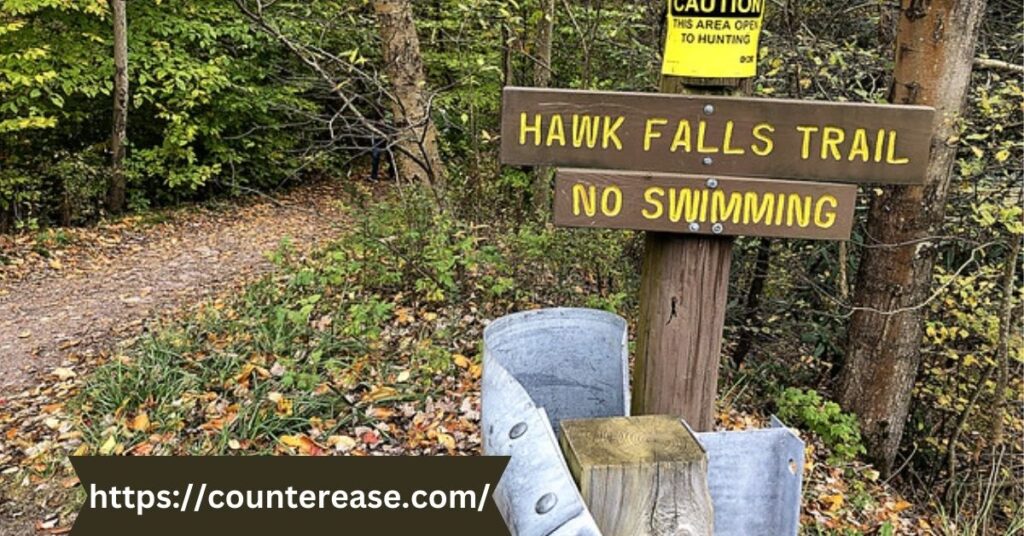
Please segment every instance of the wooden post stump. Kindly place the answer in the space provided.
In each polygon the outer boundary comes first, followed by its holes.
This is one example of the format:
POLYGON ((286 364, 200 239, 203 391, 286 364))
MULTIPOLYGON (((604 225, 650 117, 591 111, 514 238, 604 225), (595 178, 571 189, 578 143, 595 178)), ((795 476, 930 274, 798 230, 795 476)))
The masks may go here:
POLYGON ((644 416, 562 421, 561 446, 571 472, 592 515, 604 536, 712 536, 714 515, 707 480, 707 455, 697 439, 678 417, 664 416, 644 416))

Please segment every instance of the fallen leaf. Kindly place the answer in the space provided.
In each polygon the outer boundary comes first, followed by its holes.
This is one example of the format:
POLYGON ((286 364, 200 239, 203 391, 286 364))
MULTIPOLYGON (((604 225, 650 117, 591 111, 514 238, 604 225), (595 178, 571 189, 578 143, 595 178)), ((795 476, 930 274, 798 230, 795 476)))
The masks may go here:
POLYGON ((276 403, 276 414, 280 417, 287 417, 293 415, 293 409, 294 403, 291 399, 283 398, 276 403))
POLYGON ((384 399, 396 397, 397 393, 397 390, 391 387, 376 387, 364 396, 363 401, 376 402, 384 399))
POLYGON ((371 431, 367 431, 362 434, 360 438, 363 443, 369 445, 374 445, 379 442, 379 436, 375 432, 371 431))
POLYGON ((844 496, 841 494, 835 494, 833 495, 826 495, 821 498, 828 506, 828 510, 831 512, 836 512, 843 506, 844 502, 844 496))
POLYGON ((347 452, 353 449, 357 445, 357 441, 353 437, 338 435, 328 437, 327 444, 328 446, 332 446, 336 451, 343 452, 347 452))
POLYGON ((373 418, 381 420, 385 420, 389 419, 395 415, 395 410, 388 408, 381 407, 377 407, 368 411, 368 415, 373 418))
POLYGON ((280 443, 286 446, 294 448, 302 454, 313 456, 319 456, 324 454, 324 448, 305 435, 284 435, 279 438, 280 443))
POLYGON ((68 368, 59 367, 53 370, 51 374, 55 376, 62 381, 65 380, 76 377, 77 375, 74 371, 68 368))
POLYGON ((114 452, 115 448, 117 447, 117 443, 114 436, 109 436, 100 448, 99 453, 104 456, 109 455, 114 452))
POLYGON ((437 436, 438 443, 444 447, 449 450, 455 450, 456 446, 455 439, 451 435, 439 432, 437 436))
POLYGON ((142 443, 133 448, 130 453, 136 456, 149 456, 152 452, 155 446, 151 443, 147 442, 146 443, 142 443))
POLYGON ((151 424, 147 412, 143 411, 136 415, 131 424, 130 429, 136 432, 147 432, 149 429, 151 424))
POLYGON ((415 320, 411 313, 410 309, 406 308, 398 308, 395 312, 396 320, 401 324, 411 324, 415 320))
POLYGON ((54 404, 45 405, 41 408, 44 413, 54 413, 58 411, 63 408, 64 404, 62 403, 56 403, 54 404))
POLYGON ((468 368, 470 364, 469 359, 465 356, 461 354, 453 354, 453 360, 454 364, 460 368, 468 368))

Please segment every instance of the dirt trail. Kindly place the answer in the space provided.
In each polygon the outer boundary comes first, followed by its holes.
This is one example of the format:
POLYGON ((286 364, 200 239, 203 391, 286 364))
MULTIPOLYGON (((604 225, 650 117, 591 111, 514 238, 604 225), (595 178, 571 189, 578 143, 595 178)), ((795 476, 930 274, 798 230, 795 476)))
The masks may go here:
POLYGON ((49 373, 70 357, 92 355, 139 331, 144 322, 165 310, 195 302, 205 296, 251 279, 273 267, 264 254, 277 248, 286 237, 300 251, 338 234, 343 219, 341 186, 323 183, 299 188, 275 199, 258 198, 241 205, 216 210, 195 208, 171 212, 163 223, 114 225, 114 232, 102 233, 100 243, 74 245, 48 259, 43 268, 0 279, 0 371, 0 395, 28 385, 34 374, 49 373))

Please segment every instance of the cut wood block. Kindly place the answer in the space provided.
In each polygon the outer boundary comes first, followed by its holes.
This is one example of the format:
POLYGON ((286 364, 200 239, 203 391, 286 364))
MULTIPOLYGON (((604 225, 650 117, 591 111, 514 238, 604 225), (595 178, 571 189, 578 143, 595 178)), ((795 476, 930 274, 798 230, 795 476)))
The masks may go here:
POLYGON ((713 510, 707 482, 707 456, 697 439, 678 417, 664 416, 642 416, 562 421, 561 445, 570 469, 585 501, 604 536, 711 536, 713 532, 713 510))

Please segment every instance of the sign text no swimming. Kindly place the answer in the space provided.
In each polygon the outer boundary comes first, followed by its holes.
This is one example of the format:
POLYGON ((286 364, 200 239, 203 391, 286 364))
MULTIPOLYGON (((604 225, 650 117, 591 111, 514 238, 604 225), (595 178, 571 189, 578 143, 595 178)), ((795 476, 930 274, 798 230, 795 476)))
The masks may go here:
POLYGON ((691 234, 764 236, 771 237, 847 240, 850 236, 856 200, 856 185, 739 178, 709 178, 705 176, 661 174, 573 169, 558 169, 553 221, 560 226, 629 229, 691 234))
POLYGON ((933 109, 919 106, 854 104, 788 100, 514 88, 504 89, 502 128, 502 161, 507 164, 536 165, 775 178, 862 183, 922 184, 929 156, 933 109))

